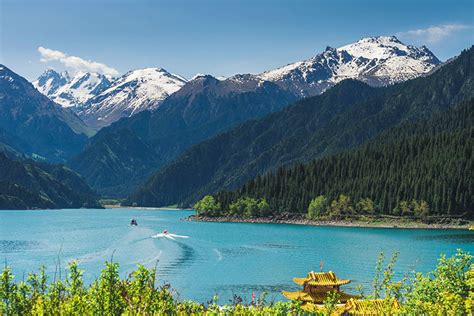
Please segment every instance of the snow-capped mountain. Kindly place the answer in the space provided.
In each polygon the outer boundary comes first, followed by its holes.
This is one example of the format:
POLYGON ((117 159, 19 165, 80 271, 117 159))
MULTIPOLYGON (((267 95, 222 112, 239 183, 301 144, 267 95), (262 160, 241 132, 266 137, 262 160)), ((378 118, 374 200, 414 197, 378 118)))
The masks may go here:
POLYGON ((387 85, 415 78, 430 71, 441 63, 436 56, 424 46, 418 47, 404 44, 394 36, 379 36, 375 37, 364 38, 355 43, 336 48, 327 47, 325 51, 307 60, 296 62, 274 70, 267 71, 258 75, 261 79, 271 81, 302 96, 315 95, 321 93, 338 82, 350 78, 360 80, 374 86, 387 85))
POLYGON ((108 77, 98 73, 88 72, 78 72, 72 77, 66 72, 59 73, 51 69, 49 69, 38 78, 33 84, 39 91, 47 96, 52 100, 64 107, 80 107, 91 98, 97 95, 109 87, 111 83, 108 77))
POLYGON ((186 79, 177 75, 172 74, 161 68, 147 68, 127 72, 127 73, 113 82, 110 87, 86 102, 82 108, 77 112, 82 119, 90 126, 98 128, 106 126, 123 117, 129 117, 141 111, 146 110, 154 109, 158 107, 164 99, 181 88, 186 83, 186 79))
POLYGON ((70 80, 70 76, 66 71, 59 73, 51 69, 47 69, 35 82, 34 80, 33 84, 38 91, 47 96, 51 96, 61 87, 67 84, 70 80))
MULTIPOLYGON (((222 83, 216 91, 217 95, 229 92, 243 92, 254 91, 266 82, 271 82, 298 97, 310 96, 320 94, 337 83, 345 79, 357 79, 374 86, 387 85, 415 78, 428 73, 441 63, 425 46, 419 47, 404 44, 394 36, 379 36, 364 38, 354 43, 337 48, 327 47, 325 51, 309 59, 291 64, 255 75, 249 74, 240 74, 227 78, 217 79, 222 83)), ((125 75, 112 81, 103 75, 95 73, 78 73, 72 77, 66 73, 58 73, 53 70, 48 70, 34 82, 36 88, 51 99, 65 107, 71 107, 90 127, 99 128, 109 125, 123 117, 129 117, 141 111, 157 108, 168 96, 181 89, 187 83, 186 79, 168 72, 161 68, 147 68, 127 72, 125 75)), ((195 86, 194 82, 200 82, 209 75, 196 74, 189 82, 188 90, 195 86)))

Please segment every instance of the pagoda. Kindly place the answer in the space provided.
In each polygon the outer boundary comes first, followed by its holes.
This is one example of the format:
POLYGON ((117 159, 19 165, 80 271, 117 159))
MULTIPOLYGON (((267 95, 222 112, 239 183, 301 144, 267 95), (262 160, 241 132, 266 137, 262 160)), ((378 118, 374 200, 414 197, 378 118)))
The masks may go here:
POLYGON ((336 276, 334 272, 331 271, 327 272, 314 272, 312 271, 308 273, 306 278, 294 278, 293 281, 297 284, 303 286, 303 289, 295 292, 282 291, 282 294, 287 298, 291 300, 297 300, 303 302, 302 309, 313 310, 323 307, 323 303, 331 292, 337 292, 340 303, 345 303, 351 299, 355 299, 360 298, 360 296, 348 294, 340 290, 340 287, 351 282, 350 280, 341 279, 336 276))

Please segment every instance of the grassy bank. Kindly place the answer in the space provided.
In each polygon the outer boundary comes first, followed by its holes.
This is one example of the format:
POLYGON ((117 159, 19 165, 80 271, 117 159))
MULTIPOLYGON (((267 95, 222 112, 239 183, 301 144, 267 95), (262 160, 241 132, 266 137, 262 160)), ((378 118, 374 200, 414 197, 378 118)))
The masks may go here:
POLYGON ((211 222, 256 223, 287 224, 303 225, 324 226, 359 227, 399 228, 446 229, 468 229, 473 223, 466 220, 459 219, 441 218, 433 219, 429 222, 425 222, 419 219, 391 216, 379 216, 375 217, 367 216, 360 216, 348 217, 337 219, 331 218, 316 220, 308 219, 305 215, 299 214, 282 214, 277 216, 261 217, 222 216, 191 215, 183 220, 211 222))
MULTIPOLYGON (((5 267, 0 276, 0 314, 5 315, 187 315, 295 315, 312 314, 301 309, 301 302, 277 302, 266 304, 264 295, 248 304, 242 304, 242 299, 234 299, 234 304, 218 305, 216 297, 207 304, 192 301, 177 300, 175 293, 169 285, 157 286, 156 269, 148 269, 141 265, 125 279, 119 278, 119 263, 107 262, 99 277, 89 286, 85 285, 82 276, 82 272, 74 262, 69 265, 67 276, 63 279, 49 280, 43 267, 36 273, 31 273, 23 280, 16 282, 9 267, 5 267)), ((391 304, 395 299, 401 303, 401 307, 390 310, 389 314, 412 315, 472 315, 474 299, 474 273, 471 255, 459 251, 452 258, 440 257, 436 270, 426 274, 415 273, 410 277, 398 282, 392 280, 396 255, 390 259, 385 267, 383 254, 378 258, 372 292, 362 299, 378 299, 391 304)), ((332 295, 317 314, 322 315, 333 315, 334 308, 338 302, 337 295, 332 295)))

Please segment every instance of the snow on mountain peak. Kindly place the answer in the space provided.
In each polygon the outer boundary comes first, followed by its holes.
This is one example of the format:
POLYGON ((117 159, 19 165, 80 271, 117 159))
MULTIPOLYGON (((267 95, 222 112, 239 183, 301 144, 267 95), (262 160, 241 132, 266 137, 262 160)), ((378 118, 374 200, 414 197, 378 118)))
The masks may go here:
POLYGON ((80 106, 85 102, 102 91, 110 85, 110 80, 104 75, 97 73, 80 71, 71 76, 67 71, 59 73, 52 69, 47 69, 33 84, 38 90, 52 100, 64 107, 76 107, 80 106))
POLYGON ((130 116, 144 110, 156 109, 164 99, 181 88, 186 83, 186 79, 180 76, 170 73, 162 68, 144 68, 130 71, 114 81, 110 86, 99 94, 89 100, 85 105, 78 113, 90 126, 101 127, 108 125, 122 117, 130 116))
POLYGON ((190 80, 190 81, 200 78, 206 77, 207 75, 202 73, 198 73, 194 75, 190 80))
POLYGON ((45 71, 37 80, 32 83, 38 91, 47 96, 52 96, 59 88, 63 86, 69 82, 70 78, 69 74, 65 71, 61 73, 59 73, 54 70, 50 68, 45 71))
POLYGON ((136 110, 141 106, 136 102, 141 101, 154 102, 161 101, 167 96, 178 90, 187 81, 183 77, 172 74, 161 68, 146 68, 144 69, 132 70, 116 80, 113 84, 98 97, 101 98, 105 95, 114 95, 115 101, 122 101, 127 98, 128 98, 127 93, 133 90, 135 95, 134 101, 138 101, 129 105, 136 110))
POLYGON ((328 88, 340 81, 346 79, 358 79, 375 86, 385 85, 408 80, 429 72, 441 62, 424 45, 420 48, 402 43, 396 36, 377 36, 364 38, 354 43, 346 45, 336 49, 328 46, 325 51, 309 59, 284 66, 274 70, 264 72, 258 75, 262 79, 275 82, 279 85, 303 96, 314 95, 324 92, 328 88))
POLYGON ((355 43, 343 46, 338 49, 346 51, 350 54, 355 57, 363 57, 369 59, 386 59, 395 56, 401 56, 410 54, 411 50, 416 49, 415 47, 405 45, 401 42, 394 36, 379 36, 373 37, 364 38, 360 40, 355 43))

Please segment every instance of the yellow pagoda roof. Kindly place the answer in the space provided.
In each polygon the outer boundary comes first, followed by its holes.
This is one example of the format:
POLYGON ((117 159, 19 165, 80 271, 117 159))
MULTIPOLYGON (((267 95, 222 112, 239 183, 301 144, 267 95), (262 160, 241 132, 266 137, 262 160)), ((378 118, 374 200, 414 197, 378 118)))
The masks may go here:
POLYGON ((359 300, 351 299, 346 302, 343 311, 352 315, 377 315, 390 314, 399 309, 400 305, 396 299, 387 301, 382 299, 372 300, 359 300))
MULTIPOLYGON (((290 300, 298 300, 303 302, 322 303, 325 301, 328 295, 328 292, 313 293, 309 293, 304 291, 298 291, 294 292, 282 291, 283 295, 290 300)), ((356 298, 360 298, 360 296, 348 294, 343 292, 338 292, 339 296, 339 300, 344 303, 350 299, 356 298)))
POLYGON ((351 282, 350 280, 341 279, 336 277, 335 273, 331 271, 327 272, 316 272, 312 271, 308 273, 307 278, 294 278, 293 280, 296 284, 300 285, 304 285, 306 284, 314 286, 337 286, 347 284, 351 282))
MULTIPOLYGON (((313 313, 324 314, 327 312, 325 306, 322 304, 315 304, 310 302, 306 302, 301 305, 302 309, 309 312, 313 313)), ((341 315, 345 310, 345 305, 343 304, 338 304, 334 309, 331 315, 341 315)))
MULTIPOLYGON (((345 304, 337 304, 331 314, 332 315, 346 315, 346 314, 363 316, 374 316, 388 314, 396 312, 400 307, 400 303, 396 300, 391 301, 386 301, 381 299, 375 300, 359 300, 351 299, 345 304), (391 310, 387 310, 387 303, 392 305, 388 305, 391 310)), ((317 304, 309 302, 304 302, 301 306, 302 309, 313 313, 326 313, 325 306, 322 304, 317 304)))

